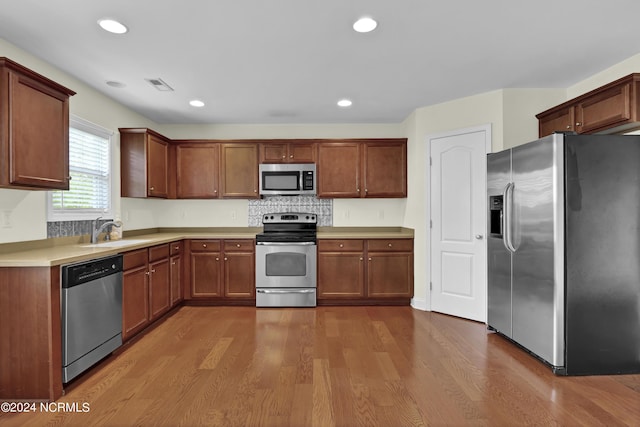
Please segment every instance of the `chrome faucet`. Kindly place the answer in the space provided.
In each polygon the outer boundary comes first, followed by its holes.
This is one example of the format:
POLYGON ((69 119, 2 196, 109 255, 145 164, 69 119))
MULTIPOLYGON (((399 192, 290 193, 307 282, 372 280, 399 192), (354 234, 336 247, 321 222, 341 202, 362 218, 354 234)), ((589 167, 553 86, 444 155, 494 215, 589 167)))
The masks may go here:
POLYGON ((91 243, 94 244, 98 242, 98 237, 106 228, 110 226, 121 227, 122 223, 119 221, 110 221, 98 226, 98 221, 103 217, 97 217, 93 222, 91 239, 91 243))

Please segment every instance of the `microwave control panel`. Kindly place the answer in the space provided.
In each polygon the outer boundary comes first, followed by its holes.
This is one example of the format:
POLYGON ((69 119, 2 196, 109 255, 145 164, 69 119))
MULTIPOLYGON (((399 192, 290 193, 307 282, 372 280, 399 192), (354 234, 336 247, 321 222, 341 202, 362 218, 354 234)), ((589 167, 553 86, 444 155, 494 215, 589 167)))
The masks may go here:
POLYGON ((306 171, 302 171, 302 189, 305 190, 313 190, 314 188, 313 181, 314 183, 314 172, 309 170, 304 170, 306 171))

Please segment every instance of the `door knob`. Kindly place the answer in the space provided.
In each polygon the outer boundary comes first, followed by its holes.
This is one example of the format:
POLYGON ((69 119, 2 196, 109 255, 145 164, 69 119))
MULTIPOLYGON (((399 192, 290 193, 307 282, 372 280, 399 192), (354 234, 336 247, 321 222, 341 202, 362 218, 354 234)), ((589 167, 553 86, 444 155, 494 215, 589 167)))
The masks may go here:
POLYGON ((481 240, 483 239, 483 235, 479 234, 475 236, 476 239, 481 240))

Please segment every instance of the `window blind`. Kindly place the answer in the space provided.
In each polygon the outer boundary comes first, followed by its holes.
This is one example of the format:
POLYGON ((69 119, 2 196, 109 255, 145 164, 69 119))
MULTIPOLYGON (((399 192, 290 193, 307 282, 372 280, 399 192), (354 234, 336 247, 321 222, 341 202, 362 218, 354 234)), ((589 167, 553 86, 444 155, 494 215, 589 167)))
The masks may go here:
POLYGON ((67 214, 83 214, 98 216, 109 212, 111 208, 110 179, 110 138, 99 134, 83 130, 76 127, 69 127, 69 170, 71 178, 69 191, 52 191, 50 208, 54 215, 67 214))

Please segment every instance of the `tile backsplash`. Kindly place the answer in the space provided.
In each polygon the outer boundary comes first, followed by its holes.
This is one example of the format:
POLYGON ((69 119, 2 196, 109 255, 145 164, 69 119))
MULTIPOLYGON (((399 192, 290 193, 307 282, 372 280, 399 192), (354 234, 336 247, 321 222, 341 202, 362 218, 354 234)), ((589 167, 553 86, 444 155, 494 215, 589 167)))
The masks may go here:
POLYGON ((248 211, 248 227, 257 227, 262 226, 262 216, 268 213, 291 212, 316 213, 318 220, 318 226, 331 226, 333 222, 333 199, 320 199, 314 196, 266 196, 260 199, 249 200, 248 211))
MULTIPOLYGON (((47 222, 47 238, 51 238, 77 236, 91 234, 93 225, 93 220, 80 220, 78 221, 61 221, 47 222)), ((97 221, 99 225, 112 220, 110 219, 101 219, 97 221)))

